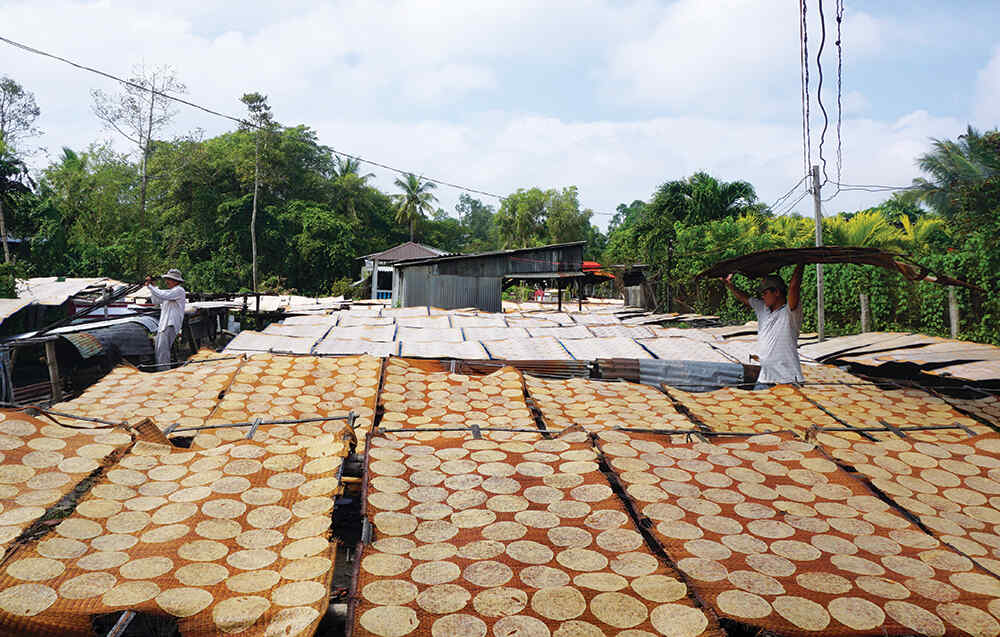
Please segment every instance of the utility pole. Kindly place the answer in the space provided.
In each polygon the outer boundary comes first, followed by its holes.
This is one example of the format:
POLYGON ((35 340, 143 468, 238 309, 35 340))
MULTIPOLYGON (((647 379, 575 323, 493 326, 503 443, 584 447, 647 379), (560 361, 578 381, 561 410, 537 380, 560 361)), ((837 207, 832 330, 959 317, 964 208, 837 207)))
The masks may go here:
POLYGON ((669 238, 667 244, 667 260, 666 283, 666 313, 672 313, 672 294, 673 296, 672 282, 673 250, 673 239, 669 238))
MULTIPOLYGON (((819 173, 819 169, 818 165, 812 165, 812 172, 815 226, 815 243, 817 247, 823 246, 822 231, 822 217, 819 173)), ((817 262, 816 267, 817 313, 817 328, 818 338, 821 343, 824 339, 824 307, 823 284, 823 265, 817 262)))

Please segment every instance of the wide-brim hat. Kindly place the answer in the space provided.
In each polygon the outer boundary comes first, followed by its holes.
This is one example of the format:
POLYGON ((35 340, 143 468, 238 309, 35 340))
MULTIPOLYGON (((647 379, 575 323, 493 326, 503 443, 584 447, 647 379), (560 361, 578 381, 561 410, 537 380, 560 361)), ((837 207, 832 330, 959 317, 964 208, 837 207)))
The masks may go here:
POLYGON ((174 280, 183 284, 184 280, 180 271, 175 268, 171 268, 166 273, 161 275, 161 278, 170 279, 174 280))
POLYGON ((787 294, 787 285, 781 277, 776 275, 767 275, 762 281, 758 288, 757 293, 759 294, 768 289, 774 288, 783 294, 787 294))

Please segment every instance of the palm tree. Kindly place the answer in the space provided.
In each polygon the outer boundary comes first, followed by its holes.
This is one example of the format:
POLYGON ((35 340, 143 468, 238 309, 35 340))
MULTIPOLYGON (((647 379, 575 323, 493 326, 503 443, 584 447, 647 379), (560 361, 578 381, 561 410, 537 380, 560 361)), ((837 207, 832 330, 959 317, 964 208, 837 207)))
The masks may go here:
POLYGON ((918 198, 940 214, 949 217, 958 212, 955 197, 960 187, 975 184, 1000 175, 1000 151, 996 130, 982 135, 969 125, 965 134, 958 137, 957 141, 933 139, 932 151, 918 157, 918 167, 930 175, 930 179, 918 178, 913 181, 918 198))
POLYGON ((898 247, 902 236, 900 230, 893 226, 880 211, 872 210, 857 213, 850 217, 841 216, 831 217, 824 220, 823 238, 825 244, 830 245, 861 247, 871 247, 883 249, 889 249, 898 247))
POLYGON ((433 204, 438 200, 430 191, 436 188, 436 183, 425 181, 411 173, 405 173, 404 178, 397 178, 393 183, 403 191, 394 196, 396 203, 396 221, 400 223, 408 223, 410 227, 410 240, 414 241, 417 220, 434 211, 433 204))
POLYGON ((932 244, 949 240, 950 235, 947 224, 943 218, 934 216, 920 216, 915 223, 911 221, 908 215, 901 215, 899 220, 902 226, 902 232, 900 238, 900 245, 907 249, 909 253, 920 253, 929 251, 932 244))
POLYGON ((367 173, 363 175, 360 174, 361 166, 361 161, 352 157, 336 155, 335 160, 334 177, 339 178, 349 176, 353 176, 359 179, 364 184, 369 179, 375 177, 374 173, 367 173))

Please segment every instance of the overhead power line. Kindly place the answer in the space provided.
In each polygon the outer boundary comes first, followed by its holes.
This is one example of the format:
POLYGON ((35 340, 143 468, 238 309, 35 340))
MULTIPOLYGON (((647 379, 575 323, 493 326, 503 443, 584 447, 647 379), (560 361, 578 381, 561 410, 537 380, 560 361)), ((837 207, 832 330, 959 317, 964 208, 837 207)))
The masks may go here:
POLYGON ((825 47, 826 37, 826 32, 825 17, 823 9, 823 1, 819 0, 817 4, 820 21, 821 37, 820 42, 816 56, 817 72, 818 77, 817 88, 817 102, 823 116, 823 127, 821 131, 818 149, 818 156, 822 166, 823 180, 821 186, 829 181, 826 169, 827 162, 823 152, 825 137, 829 124, 829 120, 827 111, 823 103, 822 92, 824 78, 823 73, 821 56, 825 47))
MULTIPOLYGON (((209 108, 188 100, 144 86, 115 75, 15 41, 1 36, 0 41, 19 49, 64 63, 78 69, 92 73, 130 87, 135 88, 233 122, 247 128, 260 128, 256 125, 242 118, 234 116, 209 108)), ((398 168, 388 164, 336 149, 328 146, 330 152, 338 156, 358 161, 403 175, 412 174, 420 174, 420 172, 398 168)), ((421 174, 420 178, 425 181, 462 191, 494 198, 501 202, 507 198, 495 193, 462 185, 445 180, 426 176, 421 174)), ((615 213, 592 211, 593 215, 614 216, 615 213)))

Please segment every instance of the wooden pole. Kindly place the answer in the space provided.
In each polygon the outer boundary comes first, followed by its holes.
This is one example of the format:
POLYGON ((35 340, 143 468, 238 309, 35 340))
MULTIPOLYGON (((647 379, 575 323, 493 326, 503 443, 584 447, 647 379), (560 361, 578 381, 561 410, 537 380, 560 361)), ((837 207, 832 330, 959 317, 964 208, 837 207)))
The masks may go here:
POLYGON ((870 321, 869 298, 868 293, 860 293, 861 321, 861 332, 865 333, 870 331, 870 321))
MULTIPOLYGON (((819 165, 813 165, 812 170, 814 209, 815 231, 815 245, 818 247, 823 245, 822 232, 822 212, 820 191, 821 187, 819 179, 819 165)), ((818 340, 822 342, 824 338, 824 329, 825 315, 824 311, 823 268, 822 264, 816 264, 817 315, 817 328, 818 340)))
POLYGON ((948 294, 950 327, 951 338, 958 339, 959 329, 959 312, 957 299, 954 287, 948 287, 948 294))
POLYGON ((46 359, 50 380, 52 399, 53 402, 60 402, 63 398, 55 347, 55 339, 45 341, 45 349, 46 359))

